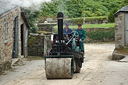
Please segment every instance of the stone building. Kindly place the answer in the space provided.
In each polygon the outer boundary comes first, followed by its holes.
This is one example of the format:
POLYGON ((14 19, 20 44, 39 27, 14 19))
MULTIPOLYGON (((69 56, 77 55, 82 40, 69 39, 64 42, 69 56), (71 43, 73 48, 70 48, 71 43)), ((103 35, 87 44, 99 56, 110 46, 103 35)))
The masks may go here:
POLYGON ((16 3, 12 5, 13 4, 11 4, 5 0, 4 0, 0 2, 0 71, 2 71, 2 69, 6 69, 11 67, 12 59, 16 58, 18 59, 22 57, 20 56, 26 57, 27 55, 27 42, 28 30, 29 26, 25 17, 24 13, 22 12, 20 7, 19 4, 16 3))
POLYGON ((128 5, 124 7, 119 10, 115 13, 115 27, 116 25, 115 30, 115 36, 116 44, 116 48, 128 48, 128 5))
POLYGON ((114 14, 115 16, 115 38, 116 44, 115 45, 115 49, 113 53, 113 59, 118 59, 122 58, 126 55, 128 54, 126 53, 128 49, 128 5, 123 7, 114 14))

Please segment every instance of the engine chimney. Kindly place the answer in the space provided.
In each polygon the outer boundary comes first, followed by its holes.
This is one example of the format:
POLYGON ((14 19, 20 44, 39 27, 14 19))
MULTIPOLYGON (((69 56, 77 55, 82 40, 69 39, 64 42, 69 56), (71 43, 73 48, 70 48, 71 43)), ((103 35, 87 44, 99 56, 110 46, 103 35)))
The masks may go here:
POLYGON ((64 17, 62 12, 58 12, 57 16, 58 20, 58 33, 59 43, 60 41, 60 44, 63 39, 63 17, 64 17))

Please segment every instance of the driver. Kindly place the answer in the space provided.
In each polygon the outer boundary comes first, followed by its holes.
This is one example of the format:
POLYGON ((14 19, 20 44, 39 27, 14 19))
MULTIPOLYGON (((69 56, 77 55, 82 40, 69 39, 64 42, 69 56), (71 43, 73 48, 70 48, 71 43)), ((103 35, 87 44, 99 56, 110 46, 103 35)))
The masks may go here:
POLYGON ((77 32, 78 32, 79 36, 79 42, 80 48, 82 53, 84 53, 84 45, 83 45, 86 34, 85 30, 82 28, 82 24, 78 24, 78 28, 74 30, 77 32))
POLYGON ((72 31, 73 30, 69 28, 67 23, 66 22, 65 27, 63 30, 63 34, 70 34, 72 31))

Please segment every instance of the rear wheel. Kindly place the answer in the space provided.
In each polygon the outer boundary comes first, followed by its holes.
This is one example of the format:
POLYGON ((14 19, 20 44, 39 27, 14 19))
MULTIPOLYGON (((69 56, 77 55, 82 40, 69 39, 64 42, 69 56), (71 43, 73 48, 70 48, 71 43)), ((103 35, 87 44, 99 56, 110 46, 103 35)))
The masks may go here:
POLYGON ((75 73, 80 73, 81 69, 81 67, 82 63, 81 63, 80 59, 76 59, 75 62, 75 73))

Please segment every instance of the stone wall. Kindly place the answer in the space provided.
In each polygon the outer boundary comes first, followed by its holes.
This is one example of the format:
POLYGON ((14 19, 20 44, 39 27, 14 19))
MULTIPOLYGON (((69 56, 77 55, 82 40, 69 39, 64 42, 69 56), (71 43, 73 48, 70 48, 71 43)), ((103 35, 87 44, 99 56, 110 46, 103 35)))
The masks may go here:
MULTIPOLYGON (((12 52, 13 48, 13 44, 14 38, 13 39, 14 35, 13 36, 14 32, 14 20, 17 15, 18 17, 18 24, 21 23, 19 22, 20 20, 20 8, 16 8, 14 9, 13 9, 10 11, 0 16, 0 71, 2 71, 2 69, 6 69, 11 67, 12 52), (5 39, 5 23, 7 27, 7 36, 6 36, 7 38, 5 39)), ((18 45, 20 46, 20 33, 20 29, 19 29, 18 29, 18 40, 19 40, 18 45)), ((19 46, 18 48, 19 54, 20 56, 21 52, 20 54, 20 48, 19 46)), ((19 26, 17 27, 20 28, 20 26, 21 25, 17 25, 19 26)))
MULTIPOLYGON (((104 17, 103 19, 99 19, 85 20, 86 25, 87 24, 99 24, 108 23, 108 19, 104 17)), ((63 23, 64 21, 64 24, 67 23, 70 25, 75 25, 79 23, 83 24, 83 18, 79 19, 73 19, 75 20, 71 19, 64 19, 63 23)), ((53 23, 57 23, 57 19, 56 21, 55 19, 53 23)))
POLYGON ((28 56, 43 56, 47 55, 47 50, 51 48, 51 38, 50 40, 51 36, 50 35, 38 34, 30 34, 30 36, 28 42, 28 56))
MULTIPOLYGON (((88 20, 89 21, 85 20, 86 25, 87 24, 99 24, 108 23, 108 19, 106 18, 102 18, 104 19, 100 19, 88 20)), ((76 20, 78 19, 74 20, 68 20, 64 19, 64 23, 68 23, 70 25, 75 25, 79 23, 83 24, 83 19, 80 19, 76 20)))
POLYGON ((52 32, 53 30, 53 26, 57 25, 57 23, 38 23, 38 26, 39 30, 37 31, 43 31, 52 32))
POLYGON ((96 19, 96 20, 89 21, 85 21, 86 24, 99 24, 108 23, 108 19, 104 18, 106 19, 100 20, 96 19))
POLYGON ((125 23, 124 19, 125 15, 124 13, 120 13, 118 16, 118 17, 115 18, 115 38, 116 44, 116 48, 124 48, 124 31, 125 27, 124 29, 125 24, 123 23, 125 23))

